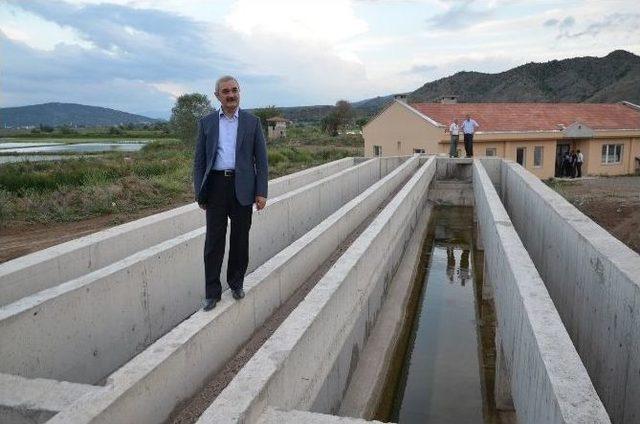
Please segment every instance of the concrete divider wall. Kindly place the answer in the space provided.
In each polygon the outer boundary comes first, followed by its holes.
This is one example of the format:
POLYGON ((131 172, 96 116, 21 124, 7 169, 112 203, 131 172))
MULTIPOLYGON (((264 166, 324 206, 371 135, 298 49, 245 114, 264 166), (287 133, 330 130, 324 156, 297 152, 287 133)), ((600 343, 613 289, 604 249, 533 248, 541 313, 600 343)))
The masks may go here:
MULTIPOLYGON (((544 284, 518 236, 483 166, 477 160, 474 164, 473 182, 478 223, 482 228, 485 263, 484 279, 494 286, 498 333, 501 346, 495 347, 503 357, 509 377, 511 393, 519 423, 606 423, 610 421, 546 289, 544 284)), ((503 382, 497 381, 496 386, 503 382)))
POLYGON ((255 423, 267 406, 285 409, 311 409, 321 412, 336 410, 347 385, 349 373, 357 364, 357 353, 364 344, 369 329, 373 324, 385 292, 385 287, 402 255, 404 244, 408 241, 426 199, 428 186, 435 172, 435 158, 431 158, 411 179, 334 265, 273 335, 254 356, 200 418, 199 423, 255 423))
MULTIPOLYGON (((205 225, 204 215, 195 203, 188 205, 146 217, 64 243, 0 264, 0 306, 8 304, 29 295, 101 268, 143 249, 205 225)), ((269 181, 269 196, 273 198, 346 169, 354 165, 354 158, 349 157, 288 175, 269 181)), ((393 166, 394 160, 389 160, 389 167, 393 166)))
MULTIPOLYGON (((0 309, 0 358, 0 371, 27 377, 41 377, 93 384, 105 377, 198 309, 203 293, 202 247, 204 242, 204 228, 200 228, 146 249, 108 266, 73 280, 24 298, 0 309)), ((254 213, 250 250, 249 272, 284 248, 325 218, 331 209, 336 210, 349 201, 348 197, 362 191, 379 178, 381 159, 373 159, 276 198, 264 211, 254 213), (332 196, 320 197, 326 187, 335 187, 332 196), (338 190, 343 183, 355 186, 353 190, 338 190), (303 217, 293 211, 309 214, 303 217)))
POLYGON ((579 354, 614 423, 640 423, 640 256, 608 233, 534 176, 513 162, 505 161, 502 165, 503 202, 520 236, 542 277, 579 354))
POLYGON ((179 402, 191 396, 206 380, 210 375, 220 370, 233 354, 264 321, 278 307, 308 278, 351 232, 355 230, 396 188, 412 174, 419 165, 419 157, 414 157, 399 166, 387 176, 374 184, 318 225, 249 274, 245 281, 246 297, 240 303, 225 296, 212 313, 198 312, 161 338, 109 377, 104 391, 97 395, 89 394, 58 415, 52 422, 97 423, 125 422, 152 423, 164 421, 179 402), (155 405, 153 409, 140 408, 139 405, 155 405), (212 342, 220 340, 225 343, 212 342))

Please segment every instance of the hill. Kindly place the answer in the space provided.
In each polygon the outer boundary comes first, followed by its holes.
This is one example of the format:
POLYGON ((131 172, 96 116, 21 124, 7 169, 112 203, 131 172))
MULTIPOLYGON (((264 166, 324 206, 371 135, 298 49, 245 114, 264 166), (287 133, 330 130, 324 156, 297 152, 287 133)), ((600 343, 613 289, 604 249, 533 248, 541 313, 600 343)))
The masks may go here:
POLYGON ((464 71, 426 84, 409 94, 409 102, 429 102, 445 95, 458 95, 458 102, 596 102, 609 103, 626 100, 636 104, 640 103, 640 57, 624 50, 616 50, 604 57, 583 57, 551 61, 543 63, 529 63, 500 73, 492 74, 464 71))
POLYGON ((0 108, 0 127, 12 127, 45 125, 52 126, 70 125, 75 126, 111 126, 132 123, 136 124, 156 122, 160 120, 107 108, 70 103, 46 103, 42 104, 17 107, 0 108))

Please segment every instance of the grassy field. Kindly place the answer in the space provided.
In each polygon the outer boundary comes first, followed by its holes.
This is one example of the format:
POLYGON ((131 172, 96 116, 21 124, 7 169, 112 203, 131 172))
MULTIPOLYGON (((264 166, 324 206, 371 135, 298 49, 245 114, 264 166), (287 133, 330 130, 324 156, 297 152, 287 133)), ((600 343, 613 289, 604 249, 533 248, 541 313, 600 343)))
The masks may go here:
MULTIPOLYGON (((106 215, 125 216, 138 212, 189 203, 193 200, 192 177, 192 165, 193 151, 175 139, 155 140, 138 152, 114 152, 61 161, 12 163, 0 166, 0 228, 18 228, 36 224, 75 222, 106 215)), ((344 157, 362 155, 362 136, 352 136, 329 138, 312 129, 302 128, 292 131, 287 139, 268 144, 268 153, 271 179, 344 157)), ((65 142, 86 142, 86 139, 65 140, 65 142)))

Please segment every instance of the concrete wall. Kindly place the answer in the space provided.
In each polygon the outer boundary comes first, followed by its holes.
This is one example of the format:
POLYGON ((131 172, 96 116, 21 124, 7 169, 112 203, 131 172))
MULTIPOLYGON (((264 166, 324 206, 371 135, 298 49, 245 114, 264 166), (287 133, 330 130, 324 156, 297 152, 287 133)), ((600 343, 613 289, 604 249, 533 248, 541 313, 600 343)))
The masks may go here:
POLYGON ((52 423, 82 422, 103 423, 122 422, 155 423, 164 421, 179 402, 190 397, 206 380, 209 375, 217 372, 264 321, 278 307, 307 279, 363 220, 377 209, 392 192, 415 171, 419 164, 419 157, 412 157, 330 216, 248 275, 245 281, 246 296, 240 303, 225 294, 219 305, 210 313, 198 312, 183 322, 109 377, 105 389, 97 395, 88 395, 55 417, 52 423), (140 405, 155 405, 155 408, 140 408, 140 405), (223 343, 211 342, 224 339, 223 343))
POLYGON ((337 409, 347 384, 350 373, 355 368, 359 351, 365 343, 369 329, 374 323, 388 283, 392 276, 423 207, 427 193, 426 189, 435 172, 435 157, 420 168, 420 169, 317 284, 307 296, 205 412, 198 423, 255 423, 268 405, 287 410, 296 409, 329 412, 337 409))
POLYGON ((505 369, 498 370, 502 377, 495 380, 497 389, 508 381, 519 423, 609 423, 609 418, 565 329, 544 284, 518 236, 486 172, 477 160, 474 164, 474 187, 477 216, 482 235, 485 262, 484 279, 494 286, 498 341, 498 363, 503 361, 505 369))
POLYGON ((640 423, 640 311, 640 256, 616 239, 536 178, 511 162, 503 162, 502 167, 502 200, 523 242, 541 275, 580 356, 613 422, 620 423, 640 423))
POLYGON ((0 374, 0 423, 15 424, 28 424, 43 423, 47 421, 58 412, 71 404, 84 395, 97 392, 99 388, 94 386, 43 379, 26 379, 22 377, 4 374, 0 374))
MULTIPOLYGON (((54 286, 106 266, 146 248, 201 227, 205 225, 204 214, 195 203, 140 219, 61 244, 0 264, 0 306, 6 305, 31 294, 54 286)), ((346 158, 305 170, 269 181, 269 197, 273 198, 348 168, 354 165, 354 158, 346 158)))
MULTIPOLYGON (((27 377, 41 377, 93 384, 109 374, 198 309, 203 293, 203 272, 202 255, 204 240, 204 228, 200 228, 151 247, 89 274, 29 296, 0 309, 0 358, 0 371, 27 377)), ((249 272, 254 269, 301 236, 372 184, 403 158, 392 158, 367 161, 276 198, 262 211, 254 213, 250 242, 249 272)))

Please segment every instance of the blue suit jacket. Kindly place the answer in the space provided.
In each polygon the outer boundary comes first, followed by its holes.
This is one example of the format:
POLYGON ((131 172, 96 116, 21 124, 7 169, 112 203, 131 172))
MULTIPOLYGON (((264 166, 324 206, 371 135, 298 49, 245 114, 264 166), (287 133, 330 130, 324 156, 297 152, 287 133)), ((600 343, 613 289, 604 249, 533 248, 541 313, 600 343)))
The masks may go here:
MULTIPOLYGON (((247 206, 252 204, 257 196, 268 197, 268 166, 266 144, 259 118, 241 109, 238 114, 238 129, 236 141, 235 184, 236 197, 240 204, 247 206)), ((197 202, 206 204, 208 200, 206 187, 208 178, 216 159, 219 134, 219 115, 216 111, 199 119, 194 162, 194 190, 197 202)))

